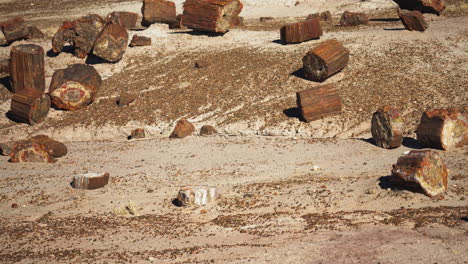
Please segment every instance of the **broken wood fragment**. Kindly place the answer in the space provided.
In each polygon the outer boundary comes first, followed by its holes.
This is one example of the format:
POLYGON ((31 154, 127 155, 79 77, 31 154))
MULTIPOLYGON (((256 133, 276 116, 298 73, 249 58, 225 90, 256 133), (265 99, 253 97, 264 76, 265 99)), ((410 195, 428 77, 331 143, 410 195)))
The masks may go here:
POLYGON ((357 13, 353 12, 345 11, 342 16, 339 23, 342 26, 357 26, 362 24, 366 24, 369 22, 369 18, 367 14, 361 13, 357 13))
POLYGON ((228 31, 230 27, 236 23, 237 18, 243 7, 242 3, 238 0, 188 0, 184 2, 183 24, 189 28, 200 31, 219 33, 224 33, 228 31))
POLYGON ((176 21, 169 23, 169 29, 186 29, 187 27, 183 25, 183 16, 184 15, 181 14, 177 15, 176 20, 176 21))
POLYGON ((421 32, 425 31, 428 27, 428 26, 421 12, 417 11, 412 11, 402 10, 399 12, 399 16, 403 24, 407 30, 414 31, 421 31, 421 32))
POLYGON ((93 54, 101 58, 110 62, 116 62, 120 60, 125 52, 127 47, 128 39, 128 34, 126 29, 119 25, 115 24, 107 24, 101 32, 97 38, 93 50, 93 54))
POLYGON ((32 142, 44 145, 46 150, 52 157, 57 158, 65 156, 68 152, 66 145, 45 135, 38 135, 28 139, 32 142))
POLYGON ((21 44, 23 45, 18 45, 12 48, 10 52, 10 75, 12 82, 12 88, 14 93, 33 94, 43 93, 45 90, 45 74, 44 55, 44 51, 42 47, 34 44, 21 44))
POLYGON ((30 31, 28 26, 25 22, 25 20, 21 17, 15 17, 1 23, 1 25, 2 31, 5 37, 7 44, 11 44, 15 41, 20 40, 29 39, 30 35, 30 31))
POLYGON ((203 206, 207 205, 215 200, 217 196, 217 192, 216 187, 204 186, 183 186, 179 191, 177 198, 178 204, 181 206, 203 206))
POLYGON ((127 29, 132 29, 137 28, 138 14, 133 12, 126 12, 120 11, 122 12, 113 12, 109 14, 106 18, 106 23, 117 24, 127 29))
POLYGON ((375 112, 373 115, 371 123, 371 130, 372 136, 377 146, 388 149, 395 148, 399 147, 403 141, 403 121, 399 112, 394 108, 390 106, 384 106, 384 107, 375 112))
POLYGON ((142 9, 143 17, 142 24, 146 26, 157 22, 170 24, 176 21, 176 8, 175 3, 171 1, 161 0, 144 0, 142 9))
POLYGON ((296 93, 296 100, 298 108, 300 109, 303 117, 306 122, 310 122, 316 120, 321 119, 328 116, 336 115, 340 113, 342 108, 342 104, 341 99, 333 83, 320 86, 301 91, 296 93))
POLYGON ((314 39, 318 39, 323 33, 319 20, 320 19, 310 19, 303 22, 299 22, 283 26, 280 30, 280 35, 281 41, 288 44, 295 43, 299 43, 310 40, 314 39))
POLYGON ((43 121, 46 117, 49 111, 51 104, 49 96, 38 92, 37 93, 19 94, 13 94, 11 101, 11 105, 9 113, 10 116, 14 121, 26 123, 30 125, 34 125, 39 123, 43 121))
POLYGON ((101 188, 108 184, 110 175, 109 173, 87 173, 85 174, 81 174, 74 176, 71 185, 74 189, 88 190, 92 190, 101 188))
POLYGON ((188 121, 183 119, 178 121, 173 131, 170 136, 170 138, 184 138, 188 136, 193 134, 195 130, 195 127, 188 121))
POLYGON ((150 46, 151 44, 151 38, 143 36, 134 35, 132 38, 131 42, 129 46, 131 47, 140 46, 150 46))

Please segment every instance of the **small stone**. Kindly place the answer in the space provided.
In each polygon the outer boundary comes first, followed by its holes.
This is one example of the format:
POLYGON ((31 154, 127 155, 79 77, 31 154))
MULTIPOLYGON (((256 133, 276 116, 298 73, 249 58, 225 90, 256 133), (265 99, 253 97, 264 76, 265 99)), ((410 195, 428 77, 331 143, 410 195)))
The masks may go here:
POLYGON ((317 171, 321 169, 319 166, 314 165, 312 168, 313 171, 317 171))
POLYGON ((15 209, 18 208, 18 204, 17 203, 13 203, 11 206, 11 208, 15 209))
POLYGON ((92 190, 101 188, 108 184, 110 174, 108 173, 85 173, 87 174, 82 174, 74 176, 71 186, 76 189, 88 190, 92 190))
POLYGON ((151 39, 151 38, 143 36, 134 35, 132 38, 130 45, 130 47, 141 46, 150 46, 152 42, 151 39))
POLYGON ((208 125, 205 125, 201 127, 200 131, 200 135, 205 136, 207 136, 217 134, 217 130, 212 126, 208 125))
POLYGON ((188 136, 193 134, 195 130, 195 127, 188 121, 183 119, 179 121, 178 122, 170 136, 170 138, 184 138, 188 136))
POLYGON ((145 130, 142 128, 138 128, 136 129, 131 131, 131 134, 130 138, 133 139, 141 138, 145 138, 146 134, 145 136, 145 130))
POLYGON ((118 106, 120 106, 121 107, 130 105, 131 103, 135 101, 136 97, 135 95, 130 94, 126 92, 122 92, 119 97, 117 101, 118 106))
POLYGON ((183 206, 202 206, 206 205, 211 202, 212 202, 216 199, 217 193, 216 187, 204 186, 183 186, 179 191, 177 198, 178 202, 183 206))

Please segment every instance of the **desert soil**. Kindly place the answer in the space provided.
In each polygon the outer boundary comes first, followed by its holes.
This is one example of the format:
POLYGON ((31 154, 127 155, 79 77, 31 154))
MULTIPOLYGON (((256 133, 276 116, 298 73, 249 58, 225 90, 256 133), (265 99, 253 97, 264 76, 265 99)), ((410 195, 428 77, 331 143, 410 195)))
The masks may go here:
MULTIPOLYGON (((129 33, 152 37, 153 46, 129 48, 121 62, 110 64, 87 59, 105 78, 97 100, 86 110, 71 112, 52 110, 44 122, 35 126, 14 123, 6 117, 11 97, 6 74, 0 78, 0 142, 22 139, 37 134, 46 134, 66 143, 70 153, 53 164, 13 164, 0 155, 0 263, 468 263, 467 147, 448 152, 439 151, 449 170, 449 191, 437 200, 420 193, 393 189, 388 180, 392 165, 406 150, 421 149, 413 133, 423 110, 456 106, 466 112, 468 97, 468 7, 464 1, 448 1, 449 6, 442 16, 426 15, 430 28, 424 33, 406 31, 398 20, 394 3, 382 0, 298 1, 246 0, 242 14, 246 19, 244 26, 234 28, 222 36, 212 36, 185 30, 171 30, 160 24, 129 33), (296 107, 295 92, 319 85, 301 78, 301 58, 311 48, 327 39, 337 39, 351 51, 349 66, 324 83, 336 83, 344 105, 343 114, 308 123, 301 122, 296 107), (403 147, 391 150, 379 149, 370 140, 370 118, 375 110, 386 104, 394 105, 402 111, 406 129, 403 147), (324 24, 324 34, 320 39, 295 45, 283 45, 278 41, 280 25, 304 19, 308 14, 326 10, 333 12, 334 23, 324 24), (217 202, 202 208, 177 207, 172 202, 181 186, 195 184, 216 186, 221 193, 217 202), (193 136, 180 140, 167 138, 179 118, 191 120, 198 129, 206 123, 215 126, 220 134, 211 137, 193 136), (92 191, 77 191, 69 186, 74 174, 87 172, 110 172, 111 180, 105 188, 92 191), (335 26, 344 10, 367 12, 371 18, 369 25, 347 28, 335 26), (136 102, 126 107, 118 107, 115 102, 122 91, 137 95, 136 102), (147 131, 147 139, 126 140, 131 130, 140 126, 147 131), (273 17, 266 22, 260 22, 259 17, 273 17), (199 69, 194 67, 196 62, 206 66, 199 69)), ((50 51, 51 38, 62 22, 91 12, 104 15, 112 11, 140 11, 142 2, 118 0, 68 1, 0 0, 0 21, 21 14, 32 24, 38 25, 47 35, 45 40, 20 41, 13 44, 36 43, 50 51)), ((56 57, 49 52, 45 59, 47 83, 55 70, 83 61, 64 51, 56 57)), ((7 58, 11 47, 0 47, 0 57, 7 58)), ((182 1, 175 1, 180 13, 182 1)))

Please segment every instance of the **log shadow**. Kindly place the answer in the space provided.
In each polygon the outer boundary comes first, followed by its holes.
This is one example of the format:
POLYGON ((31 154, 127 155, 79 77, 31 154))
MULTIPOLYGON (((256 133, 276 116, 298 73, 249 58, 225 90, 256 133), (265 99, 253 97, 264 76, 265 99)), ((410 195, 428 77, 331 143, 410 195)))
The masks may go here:
POLYGON ((13 88, 11 83, 11 79, 10 76, 7 76, 0 78, 0 85, 3 85, 9 92, 13 92, 13 88))
POLYGON ((306 122, 306 121, 303 117, 301 111, 298 107, 295 107, 291 108, 283 110, 283 112, 287 117, 292 118, 296 118, 300 121, 302 122, 306 122))
POLYGON ((299 69, 291 73, 290 75, 292 75, 299 78, 310 81, 310 80, 307 79, 305 75, 304 69, 302 68, 299 69))
POLYGON ((371 138, 357 138, 357 139, 368 143, 372 145, 377 146, 375 141, 374 138, 370 137, 371 138))
POLYGON ((417 149, 423 149, 424 147, 420 142, 413 138, 407 137, 405 137, 404 136, 402 145, 408 148, 417 149))
POLYGON ((8 111, 5 115, 8 119, 16 123, 23 123, 28 124, 24 122, 15 117, 15 115, 10 111, 8 111))
POLYGON ((289 45, 287 43, 282 41, 281 39, 276 39, 278 40, 273 40, 272 43, 284 45, 289 45))
POLYGON ((181 202, 176 198, 175 197, 172 201, 172 204, 177 207, 182 207, 183 206, 181 202))
POLYGON ((416 193, 418 193, 426 195, 424 191, 419 184, 409 182, 405 182, 395 181, 391 175, 386 175, 388 176, 383 176, 379 178, 379 184, 378 184, 381 189, 389 189, 389 188, 393 190, 398 191, 404 190, 416 193))
POLYGON ((382 30, 389 31, 402 31, 407 29, 405 28, 385 28, 382 30))
POLYGON ((115 62, 110 62, 106 60, 96 56, 97 55, 92 54, 88 54, 88 55, 85 61, 86 64, 93 65, 109 63, 114 64, 112 63, 116 63, 119 61, 115 62))
POLYGON ((400 21, 400 18, 373 18, 375 19, 371 19, 368 21, 384 22, 395 22, 400 21))
POLYGON ((217 37, 221 37, 225 35, 225 34, 229 32, 230 31, 228 31, 224 33, 209 32, 199 31, 191 30, 193 31, 176 31, 168 33, 170 34, 188 34, 194 36, 200 36, 217 37))

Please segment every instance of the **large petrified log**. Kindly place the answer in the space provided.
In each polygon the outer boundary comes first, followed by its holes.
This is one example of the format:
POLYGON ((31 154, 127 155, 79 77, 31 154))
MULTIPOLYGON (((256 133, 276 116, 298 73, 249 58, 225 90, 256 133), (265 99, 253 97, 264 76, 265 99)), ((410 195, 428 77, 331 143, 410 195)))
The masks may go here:
POLYGON ((176 7, 174 2, 163 0, 144 0, 142 9, 143 17, 142 24, 147 26, 153 23, 159 22, 166 23, 172 23, 176 21, 176 7))
POLYGON ((182 119, 183 120, 179 120, 170 136, 170 138, 183 138, 193 134, 194 130, 195 132, 195 127, 189 121, 182 119))
POLYGON ((45 90, 45 81, 44 58, 44 51, 42 47, 34 44, 24 44, 13 47, 10 52, 10 76, 12 80, 12 87, 14 93, 30 94, 39 92, 43 93, 45 90), (31 91, 37 91, 32 93, 31 91))
POLYGON ((349 60, 349 51, 344 47, 336 40, 329 40, 324 42, 318 46, 309 51, 303 58, 303 68, 305 77, 311 80, 319 82, 323 82, 330 77, 345 68, 349 60))
POLYGON ((82 174, 74 176, 71 186, 76 189, 88 190, 92 190, 96 189, 101 188, 108 184, 110 175, 109 173, 85 173, 87 174, 82 174))
POLYGON ((447 181, 448 171, 443 161, 437 152, 429 150, 420 151, 414 150, 398 158, 397 164, 393 165, 391 180, 398 185, 411 189, 417 189, 420 187, 428 196, 433 197, 441 194, 447 190, 447 181))
POLYGON ((403 140, 403 122, 400 113, 394 108, 390 106, 384 106, 384 107, 375 112, 373 115, 371 123, 371 130, 372 136, 377 146, 388 149, 393 148, 397 148, 402 144, 403 140))
POLYGON ((113 24, 117 24, 127 29, 132 29, 137 28, 138 14, 133 12, 111 12, 106 18, 106 22, 109 23, 113 24))
POLYGON ((323 33, 320 23, 319 18, 309 19, 303 22, 299 22, 283 26, 280 30, 280 36, 281 40, 285 43, 299 43, 310 40, 314 39, 318 39, 323 33))
POLYGON ((143 36, 135 35, 132 38, 132 39, 129 46, 131 47, 140 46, 150 46, 152 41, 151 42, 151 38, 143 36))
POLYGON ((27 94, 13 94, 11 102, 11 106, 9 114, 13 120, 26 123, 32 125, 42 122, 48 114, 50 107, 50 100, 49 96, 42 93, 36 92, 32 92, 27 94))
POLYGON ((38 143, 44 145, 49 155, 55 158, 61 157, 65 156, 68 152, 66 145, 45 135, 38 135, 28 139, 32 142, 38 143))
POLYGON ((425 31, 428 27, 428 26, 421 12, 417 11, 413 11, 401 10, 398 14, 405 28, 411 31, 425 31))
POLYGON ((117 24, 107 24, 98 37, 94 45, 93 54, 101 58, 110 62, 116 62, 120 60, 125 52, 127 47, 128 39, 128 35, 127 30, 123 27, 117 24))
POLYGON ((438 109, 424 112, 417 130, 417 139, 427 147, 449 150, 458 147, 462 147, 468 143, 468 118, 457 109, 438 109))
POLYGON ((341 99, 334 85, 332 84, 329 84, 320 86, 301 91, 296 93, 297 103, 298 107, 301 111, 303 117, 306 122, 310 122, 316 120, 329 116, 336 115, 340 113, 342 108, 342 104, 341 99))
POLYGON ((183 22, 184 25, 195 30, 219 33, 224 33, 228 31, 230 27, 236 23, 237 18, 243 7, 242 3, 238 0, 188 0, 184 3, 183 22))
POLYGON ((10 160, 12 163, 25 162, 34 162, 53 163, 57 161, 48 153, 47 146, 43 144, 29 140, 20 141, 15 143, 11 151, 10 156, 10 160))
POLYGON ((49 89, 49 93, 51 98, 52 103, 56 108, 68 110, 76 110, 83 109, 93 102, 102 83, 102 80, 98 72, 92 66, 83 64, 75 64, 63 69, 57 70, 53 75, 49 89))
POLYGON ((419 11, 423 13, 431 13, 439 15, 445 9, 446 5, 444 0, 392 0, 397 3, 401 9, 414 10, 419 11))
POLYGON ((179 191, 177 198, 178 205, 183 206, 204 206, 216 200, 217 192, 216 187, 206 186, 183 186, 179 191))
POLYGON ((93 14, 82 17, 77 20, 72 22, 66 21, 55 34, 52 40, 52 48, 55 53, 61 52, 64 46, 68 43, 72 45, 74 49, 75 56, 82 58, 86 57, 90 53, 99 34, 104 27, 105 23, 102 17, 96 14, 93 14))
POLYGON ((369 22, 369 18, 367 14, 361 13, 357 13, 353 12, 345 11, 342 16, 340 20, 340 25, 343 26, 357 26, 362 24, 366 24, 369 22))

